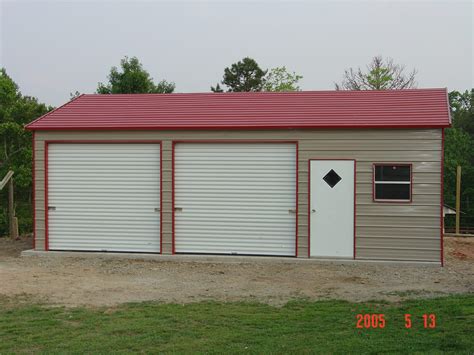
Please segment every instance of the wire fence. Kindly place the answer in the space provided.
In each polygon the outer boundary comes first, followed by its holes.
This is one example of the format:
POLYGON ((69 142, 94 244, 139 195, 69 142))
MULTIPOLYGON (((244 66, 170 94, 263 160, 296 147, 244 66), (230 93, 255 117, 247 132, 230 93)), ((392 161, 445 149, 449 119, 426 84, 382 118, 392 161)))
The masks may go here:
MULTIPOLYGON (((468 198, 464 199, 461 199, 460 204, 461 209, 460 218, 460 234, 474 234, 474 202, 468 198)), ((455 233, 456 214, 451 214, 446 216, 444 221, 445 225, 445 233, 455 233)), ((455 210, 456 204, 455 199, 445 198, 445 204, 455 210)))

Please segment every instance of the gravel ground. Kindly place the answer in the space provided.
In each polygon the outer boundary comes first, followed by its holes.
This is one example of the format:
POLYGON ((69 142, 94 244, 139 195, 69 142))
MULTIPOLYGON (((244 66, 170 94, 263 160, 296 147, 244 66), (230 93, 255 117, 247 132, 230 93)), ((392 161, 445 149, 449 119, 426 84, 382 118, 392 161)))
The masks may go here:
POLYGON ((31 238, 16 241, 0 238, 0 297, 4 299, 69 306, 113 306, 124 302, 154 301, 184 303, 208 300, 225 301, 255 301, 281 305, 292 299, 342 299, 351 301, 384 300, 397 302, 407 298, 440 296, 455 293, 474 293, 474 239, 445 238, 445 248, 446 264, 444 268, 431 266, 409 264, 357 263, 352 264, 330 263, 280 263, 276 261, 233 263, 121 260, 115 259, 69 257, 65 258, 45 257, 19 257, 21 250, 31 249, 31 238))

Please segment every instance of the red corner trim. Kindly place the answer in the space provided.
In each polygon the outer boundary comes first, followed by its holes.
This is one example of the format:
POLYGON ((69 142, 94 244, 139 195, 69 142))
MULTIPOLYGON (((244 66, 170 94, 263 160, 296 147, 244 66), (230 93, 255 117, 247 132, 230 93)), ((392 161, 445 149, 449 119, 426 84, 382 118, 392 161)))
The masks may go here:
POLYGON ((440 201, 440 251, 440 256, 441 266, 444 267, 444 234, 443 230, 444 224, 443 210, 444 200, 444 155, 445 135, 445 131, 446 130, 442 129, 441 153, 441 161, 440 178, 441 182, 440 201))
POLYGON ((160 186, 160 254, 164 253, 163 252, 162 248, 163 234, 163 201, 163 188, 162 190, 163 183, 162 185, 163 177, 162 179, 163 173, 162 163, 163 159, 162 160, 163 153, 162 155, 163 149, 163 145, 161 141, 160 144, 160 182, 159 180, 160 186))
POLYGON ((48 201, 49 197, 48 186, 48 151, 49 145, 48 141, 44 141, 44 152, 45 174, 45 199, 44 197, 45 204, 44 209, 45 207, 45 239, 44 243, 45 243, 44 247, 45 251, 49 251, 49 216, 48 201))
POLYGON ((311 240, 310 235, 311 237, 310 229, 311 209, 311 159, 308 159, 308 178, 307 182, 308 188, 307 186, 308 201, 307 206, 308 204, 307 211, 307 219, 308 217, 307 224, 307 234, 308 241, 307 239, 308 251, 308 257, 309 259, 311 255, 310 252, 311 240))
POLYGON ((35 161, 35 132, 32 132, 32 191, 33 189, 32 194, 33 216, 33 248, 35 251, 36 247, 36 193, 35 176, 36 172, 35 171, 36 162, 35 161))
POLYGON ((175 252, 175 143, 173 140, 172 145, 172 253, 174 256, 175 252))
POLYGON ((356 200, 356 190, 357 184, 356 186, 357 174, 357 162, 354 158, 354 205, 353 211, 354 213, 353 220, 354 228, 353 235, 354 233, 353 240, 353 258, 355 261, 356 257, 356 209, 357 205, 356 200))
POLYGON ((295 170, 296 176, 296 183, 295 200, 296 198, 295 205, 296 212, 295 221, 295 257, 298 257, 299 252, 298 251, 298 233, 299 211, 298 205, 299 195, 299 143, 300 142, 296 141, 296 172, 295 170))

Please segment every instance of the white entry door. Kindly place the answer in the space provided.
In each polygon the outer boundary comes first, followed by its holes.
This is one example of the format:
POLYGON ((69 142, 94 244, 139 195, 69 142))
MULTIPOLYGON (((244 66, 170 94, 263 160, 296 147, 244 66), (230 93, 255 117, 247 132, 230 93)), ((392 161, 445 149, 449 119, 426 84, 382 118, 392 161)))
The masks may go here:
POLYGON ((354 254, 354 178, 355 160, 311 160, 310 165, 310 256, 352 258, 354 254))

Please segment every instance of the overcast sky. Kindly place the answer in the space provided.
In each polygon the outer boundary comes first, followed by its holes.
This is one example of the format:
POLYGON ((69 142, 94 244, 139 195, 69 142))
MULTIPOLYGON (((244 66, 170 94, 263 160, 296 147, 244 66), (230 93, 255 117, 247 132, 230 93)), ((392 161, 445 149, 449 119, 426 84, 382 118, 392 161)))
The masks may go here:
POLYGON ((155 80, 165 79, 176 82, 176 92, 205 92, 222 78, 224 68, 246 56, 256 59, 263 69, 284 65, 302 75, 301 87, 305 90, 334 89, 334 81, 340 81, 345 68, 366 65, 375 54, 391 57, 397 62, 418 70, 418 87, 446 87, 450 90, 464 90, 473 87, 473 1, 318 1, 292 2, 262 1, 258 2, 242 1, 153 1, 5 1, 1 1, 1 32, 0 63, 20 87, 22 93, 38 97, 42 102, 58 106, 69 99, 69 93, 77 90, 84 93, 94 93, 99 81, 105 81, 111 66, 117 65, 123 56, 137 56, 155 80))

